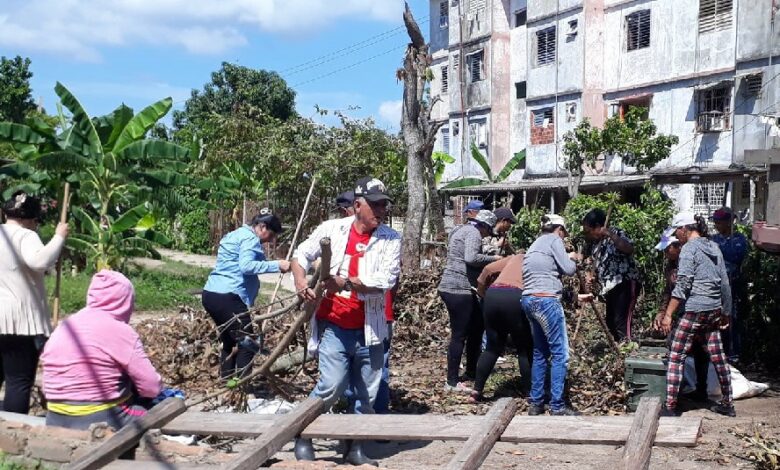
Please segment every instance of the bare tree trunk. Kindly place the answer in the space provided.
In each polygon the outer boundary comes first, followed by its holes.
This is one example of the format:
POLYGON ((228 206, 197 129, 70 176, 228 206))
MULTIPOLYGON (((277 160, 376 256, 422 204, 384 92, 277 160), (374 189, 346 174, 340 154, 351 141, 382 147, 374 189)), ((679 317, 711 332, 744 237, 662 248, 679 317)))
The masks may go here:
POLYGON ((429 158, 425 160, 426 166, 426 178, 428 205, 428 219, 429 229, 434 240, 439 240, 444 236, 445 230, 442 203, 439 193, 436 187, 432 158, 429 158))
POLYGON ((569 171, 568 186, 568 193, 570 198, 576 197, 579 193, 579 189, 581 184, 584 177, 584 172, 581 171, 577 174, 573 174, 569 171))
POLYGON ((431 123, 430 113, 433 103, 426 105, 423 98, 426 84, 426 72, 432 60, 423 36, 407 4, 402 18, 411 41, 407 48, 402 69, 397 72, 397 76, 403 79, 404 85, 401 128, 407 156, 408 207, 404 226, 403 239, 402 264, 404 271, 414 271, 420 267, 421 242, 423 225, 428 206, 425 195, 430 189, 426 176, 432 166, 431 157, 436 134, 443 123, 431 123))

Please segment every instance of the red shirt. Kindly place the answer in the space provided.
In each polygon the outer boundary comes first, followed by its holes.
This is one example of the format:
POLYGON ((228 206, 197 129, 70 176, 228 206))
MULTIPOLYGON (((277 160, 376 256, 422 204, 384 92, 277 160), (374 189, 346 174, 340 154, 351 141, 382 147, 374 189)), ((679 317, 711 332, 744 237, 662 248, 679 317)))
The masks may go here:
POLYGON ((385 313, 387 322, 394 322, 393 304, 394 298, 393 290, 391 289, 386 291, 385 296, 385 313))
MULTIPOLYGON (((364 302, 358 299, 357 293, 353 291, 343 291, 336 293, 328 293, 321 301, 317 314, 318 319, 326 320, 344 329, 359 329, 364 327, 365 315, 364 302)), ((371 233, 361 234, 356 231, 353 225, 350 229, 344 260, 337 274, 345 278, 359 276, 359 266, 371 237, 371 233)))

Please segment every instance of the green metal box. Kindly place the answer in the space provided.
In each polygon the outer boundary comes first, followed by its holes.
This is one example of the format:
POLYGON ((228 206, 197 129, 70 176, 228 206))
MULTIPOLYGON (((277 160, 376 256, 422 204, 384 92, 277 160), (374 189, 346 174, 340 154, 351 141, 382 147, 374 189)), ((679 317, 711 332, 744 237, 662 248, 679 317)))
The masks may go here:
POLYGON ((666 396, 666 368, 667 348, 644 346, 625 357, 625 373, 624 377, 628 400, 627 406, 630 411, 635 411, 642 396, 659 396, 663 402, 666 396))

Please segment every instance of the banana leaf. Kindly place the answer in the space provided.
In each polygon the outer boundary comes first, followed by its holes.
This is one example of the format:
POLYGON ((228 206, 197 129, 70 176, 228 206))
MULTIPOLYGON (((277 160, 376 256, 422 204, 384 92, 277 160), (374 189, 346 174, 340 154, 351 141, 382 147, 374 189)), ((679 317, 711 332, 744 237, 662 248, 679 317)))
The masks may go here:
POLYGON ((63 85, 58 81, 54 89, 56 93, 60 98, 62 103, 72 114, 72 120, 73 124, 69 135, 68 144, 80 153, 86 156, 95 156, 103 154, 100 139, 91 119, 75 96, 63 85))
POLYGON ((144 161, 154 159, 182 160, 188 158, 189 149, 180 145, 171 142, 156 140, 141 140, 132 143, 126 146, 119 151, 114 153, 119 159, 126 160, 144 161))
POLYGON ((75 219, 78 221, 81 227, 82 231, 87 233, 87 234, 95 236, 99 234, 100 230, 98 222, 85 211, 79 207, 73 207, 71 210, 75 219))
POLYGON ((120 152, 128 146, 143 138, 146 134, 162 117, 166 115, 172 106, 172 99, 168 97, 149 106, 144 109, 132 118, 124 127, 113 147, 114 152, 120 152))
POLYGON ((526 150, 524 149, 519 152, 515 153, 513 157, 511 158, 497 176, 494 182, 501 182, 505 180, 512 172, 522 164, 525 159, 526 155, 526 150))
POLYGON ((464 178, 455 180, 448 183, 442 187, 442 189, 465 188, 465 187, 480 186, 488 182, 484 179, 476 178, 471 178, 464 178))
POLYGON ((471 145, 471 154, 473 159, 478 163, 485 173, 488 181, 493 181, 493 177, 491 169, 489 164, 476 145, 473 142, 471 145))
POLYGON ((142 204, 130 209, 119 217, 111 226, 111 233, 120 233, 131 229, 137 226, 137 225, 149 211, 145 205, 142 204))
POLYGON ((13 143, 28 144, 41 144, 46 142, 46 138, 38 133, 32 128, 26 125, 8 122, 0 122, 0 141, 13 143))

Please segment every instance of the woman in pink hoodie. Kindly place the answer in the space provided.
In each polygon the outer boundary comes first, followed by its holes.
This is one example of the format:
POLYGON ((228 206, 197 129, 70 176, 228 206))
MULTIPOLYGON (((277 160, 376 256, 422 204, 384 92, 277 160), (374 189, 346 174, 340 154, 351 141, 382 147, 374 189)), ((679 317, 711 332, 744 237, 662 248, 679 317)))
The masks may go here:
POLYGON ((146 409, 133 403, 135 398, 155 398, 161 391, 161 379, 145 352, 139 336, 128 323, 134 307, 134 290, 130 281, 117 271, 102 270, 93 276, 88 292, 86 307, 60 323, 46 344, 41 359, 43 367, 43 390, 48 402, 47 425, 85 429, 92 423, 105 422, 117 429, 145 413, 146 409))

